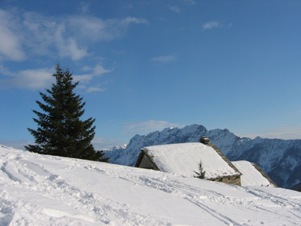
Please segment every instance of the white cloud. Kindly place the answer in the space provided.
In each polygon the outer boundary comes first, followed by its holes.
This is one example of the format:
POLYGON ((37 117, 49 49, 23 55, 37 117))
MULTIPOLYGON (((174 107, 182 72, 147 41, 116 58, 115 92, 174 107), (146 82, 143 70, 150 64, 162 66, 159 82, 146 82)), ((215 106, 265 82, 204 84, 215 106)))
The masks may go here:
POLYGON ((173 55, 167 55, 157 56, 150 59, 153 61, 159 63, 169 63, 176 60, 176 56, 172 54, 173 55))
POLYGON ((69 57, 73 60, 79 60, 83 58, 88 55, 86 48, 80 48, 78 45, 77 41, 72 38, 65 39, 58 34, 57 33, 56 40, 56 46, 59 52, 59 55, 62 57, 69 57))
POLYGON ((88 55, 87 50, 87 48, 80 48, 77 43, 77 41, 71 38, 67 40, 66 45, 67 48, 66 49, 67 57, 68 55, 70 56, 72 60, 78 60, 88 55))
POLYGON ((89 66, 85 66, 81 69, 84 71, 88 71, 92 73, 90 74, 96 75, 100 75, 111 72, 111 70, 107 69, 106 69, 101 65, 98 64, 93 67, 89 66))
POLYGON ((0 73, 7 76, 5 79, 1 79, 0 82, 0 87, 3 88, 8 88, 13 87, 31 89, 29 90, 34 90, 49 87, 49 86, 53 80, 52 73, 53 73, 53 69, 46 68, 34 69, 23 70, 16 72, 8 71, 10 70, 3 68, 5 67, 0 67, 0 73))
POLYGON ((122 22, 126 24, 133 24, 131 23, 136 24, 148 24, 148 21, 146 19, 140 18, 130 17, 128 17, 122 20, 122 22))
MULTIPOLYGON (((14 72, 9 70, 0 64, 0 74, 7 76, 3 79, 0 79, 0 88, 9 88, 13 87, 22 88, 33 90, 37 90, 49 87, 53 81, 52 75, 54 72, 54 68, 43 68, 23 70, 18 71, 14 72)), ((93 86, 90 85, 92 81, 95 77, 100 76, 111 71, 98 64, 93 67, 89 66, 86 66, 83 68, 84 74, 73 75, 74 82, 80 81, 80 86, 78 87, 87 92, 102 92, 106 90, 99 85, 93 83, 93 86)))
POLYGON ((86 73, 82 74, 78 74, 73 76, 74 80, 77 81, 87 82, 91 81, 94 77, 103 75, 103 74, 111 72, 111 70, 107 69, 106 69, 102 66, 98 64, 93 67, 89 66, 85 66, 81 69, 86 73))
POLYGON ((202 28, 204 29, 202 30, 209 30, 220 27, 221 25, 219 22, 215 21, 212 21, 208 22, 204 24, 203 24, 202 28))
MULTIPOLYGON (((42 49, 49 49, 49 50, 54 47, 56 48, 60 57, 69 57, 73 60, 79 60, 83 58, 88 55, 86 47, 79 47, 78 41, 74 38, 77 36, 72 37, 68 35, 66 35, 67 31, 66 30, 66 25, 63 23, 59 24, 56 24, 56 26, 49 25, 47 30, 40 30, 42 29, 36 31, 36 36, 38 43, 41 43, 40 47, 42 47, 42 49), (50 41, 46 37, 46 41, 43 43, 40 39, 40 35, 41 33, 43 38, 44 37, 49 35, 52 37, 50 41)), ((49 24, 46 21, 45 24, 49 24)))
MULTIPOLYGON (((75 61, 79 60, 90 55, 88 52, 89 46, 100 42, 113 40, 124 36, 129 26, 133 24, 146 24, 149 22, 143 18, 127 17, 120 19, 110 19, 104 20, 98 17, 86 15, 76 15, 64 17, 53 17, 47 16, 37 13, 14 10, 8 11, 0 10, 0 60, 21 60, 25 59, 25 55, 38 56, 51 56, 56 57, 69 58, 75 61)), ((87 10, 83 4, 83 11, 87 10)))
POLYGON ((130 134, 146 134, 151 132, 163 130, 164 128, 173 127, 180 127, 180 125, 179 124, 166 121, 148 120, 149 121, 139 122, 127 123, 125 126, 125 133, 130 134))
POLYGON ((75 61, 83 58, 88 55, 87 50, 86 44, 81 43, 77 35, 73 35, 69 30, 69 25, 65 19, 60 19, 48 17, 35 13, 27 12, 23 14, 23 22, 24 28, 23 33, 27 36, 25 44, 28 48, 28 52, 32 50, 32 54, 37 55, 47 55, 51 54, 56 55, 63 58, 70 58, 75 61))
POLYGON ((25 54, 22 49, 20 37, 16 34, 15 33, 13 29, 18 27, 17 26, 16 21, 15 22, 13 18, 8 12, 7 14, 4 10, 0 10, 0 60, 2 59, 15 60, 17 61, 25 59, 25 54))
POLYGON ((15 82, 13 83, 19 87, 24 87, 24 84, 27 88, 32 89, 39 89, 49 87, 49 86, 53 80, 52 73, 51 74, 52 70, 51 69, 43 68, 42 69, 24 70, 21 71, 18 76, 17 76, 11 81, 15 82))
POLYGON ((84 15, 86 16, 77 16, 79 15, 67 18, 66 22, 68 25, 69 32, 73 34, 73 36, 77 36, 79 40, 96 42, 105 41, 110 41, 121 37, 125 34, 127 29, 130 24, 148 24, 147 20, 140 18, 131 17, 127 17, 123 19, 113 19, 103 20, 97 17, 90 16, 84 15))
POLYGON ((81 81, 79 89, 80 88, 86 92, 88 93, 97 92, 101 92, 105 91, 105 88, 104 88, 99 85, 93 83, 93 86, 90 85, 91 81, 96 77, 101 76, 107 73, 111 72, 111 70, 107 69, 102 66, 98 64, 93 67, 89 66, 85 66, 81 69, 86 73, 82 74, 73 75, 74 81, 81 81))
MULTIPOLYGON (((94 56, 94 60, 97 53, 89 52, 93 50, 92 46, 100 42, 107 41, 111 41, 123 37, 126 33, 129 27, 136 24, 146 24, 149 22, 143 18, 127 17, 116 19, 116 18, 104 20, 98 17, 90 16, 85 14, 62 17, 53 17, 17 9, 4 11, 0 9, 0 71, 1 75, 0 82, 0 87, 16 87, 30 89, 38 89, 45 88, 49 82, 49 78, 47 75, 53 73, 53 69, 43 68, 38 69, 20 70, 19 71, 1 66, 1 62, 8 61, 26 60, 27 58, 34 59, 39 59, 44 56, 53 58, 59 61, 63 58, 70 59, 74 61, 78 61, 89 56, 94 56)), ((100 84, 90 84, 92 80, 96 77, 110 72, 112 70, 104 68, 102 65, 98 64, 96 66, 84 67, 82 73, 79 73, 74 76, 75 81, 81 81, 81 86, 88 92, 101 92, 105 90, 100 84)), ((82 12, 87 14, 88 8, 83 4, 82 12)))
POLYGON ((95 17, 88 16, 84 15, 86 16, 74 16, 70 17, 64 22, 68 24, 68 27, 71 33, 78 37, 78 39, 85 40, 89 40, 93 42, 104 41, 115 39, 118 31, 113 28, 113 25, 110 26, 108 21, 105 21, 99 18, 95 17))

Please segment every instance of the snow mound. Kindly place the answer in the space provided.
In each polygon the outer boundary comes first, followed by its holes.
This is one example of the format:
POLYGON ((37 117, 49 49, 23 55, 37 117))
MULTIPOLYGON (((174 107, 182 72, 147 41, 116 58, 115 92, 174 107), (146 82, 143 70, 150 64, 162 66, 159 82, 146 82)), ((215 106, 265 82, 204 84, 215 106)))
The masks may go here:
POLYGON ((244 186, 266 186, 266 187, 270 186, 274 187, 274 185, 258 170, 256 168, 251 162, 245 161, 232 161, 233 165, 242 173, 241 178, 241 185, 244 186))
POLYGON ((103 163, 61 157, 41 155, 0 146, 0 225, 121 225, 205 225, 233 225, 300 225, 301 213, 301 193, 278 188, 246 188, 207 181, 194 178, 185 178, 161 172, 103 163))

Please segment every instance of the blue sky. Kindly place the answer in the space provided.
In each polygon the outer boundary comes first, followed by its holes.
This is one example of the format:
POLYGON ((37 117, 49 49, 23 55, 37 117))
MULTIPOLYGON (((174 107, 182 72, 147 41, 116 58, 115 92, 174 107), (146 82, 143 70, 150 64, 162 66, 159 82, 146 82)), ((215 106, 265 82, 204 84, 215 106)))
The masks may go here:
POLYGON ((203 124, 207 129, 226 128, 240 136, 255 136, 289 138, 301 138, 301 106, 300 102, 301 90, 301 1, 297 0, 284 1, 280 0, 153 0, 100 0, 76 1, 0 0, 0 99, 1 103, 0 120, 0 143, 17 147, 34 142, 26 128, 35 128, 33 109, 40 110, 34 101, 40 100, 39 92, 51 87, 51 75, 57 62, 71 70, 75 80, 80 81, 77 91, 86 101, 84 118, 92 117, 96 119, 96 136, 94 142, 97 148, 127 143, 134 134, 144 134, 167 127, 181 127, 192 124, 203 124))

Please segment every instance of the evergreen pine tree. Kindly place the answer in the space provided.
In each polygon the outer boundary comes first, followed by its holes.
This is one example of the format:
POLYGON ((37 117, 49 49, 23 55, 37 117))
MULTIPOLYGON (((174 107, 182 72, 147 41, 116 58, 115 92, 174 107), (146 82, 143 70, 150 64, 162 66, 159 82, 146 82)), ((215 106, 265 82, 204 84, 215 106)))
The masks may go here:
POLYGON ((200 162, 199 167, 199 172, 195 172, 196 174, 195 178, 204 179, 205 179, 205 175, 206 171, 203 170, 202 162, 200 162))
POLYGON ((74 89, 78 86, 78 82, 73 82, 72 74, 67 70, 63 69, 57 64, 56 71, 53 75, 55 79, 55 82, 50 89, 46 89, 47 94, 40 92, 40 95, 44 103, 37 101, 36 102, 43 112, 33 110, 37 117, 33 119, 38 125, 37 129, 28 129, 35 139, 35 145, 29 145, 24 147, 30 151, 45 154, 92 160, 101 161, 105 161, 109 160, 102 155, 104 155, 103 151, 96 151, 91 143, 95 133, 95 126, 92 126, 96 119, 89 118, 86 120, 81 120, 84 110, 85 103, 82 98, 74 93, 74 89))

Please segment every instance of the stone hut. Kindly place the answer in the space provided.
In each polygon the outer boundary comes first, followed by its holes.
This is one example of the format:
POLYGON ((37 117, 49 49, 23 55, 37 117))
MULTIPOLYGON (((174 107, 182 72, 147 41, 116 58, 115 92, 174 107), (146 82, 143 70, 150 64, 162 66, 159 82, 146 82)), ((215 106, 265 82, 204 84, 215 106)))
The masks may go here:
POLYGON ((171 173, 187 177, 196 177, 201 164, 204 171, 204 179, 238 185, 241 184, 240 178, 241 174, 233 164, 214 146, 210 143, 209 139, 202 138, 202 143, 184 143, 160 145, 144 147, 141 151, 134 167, 157 170, 164 172, 171 173), (204 140, 206 140, 204 144, 204 140))

